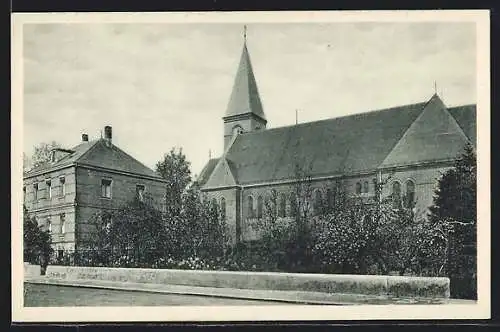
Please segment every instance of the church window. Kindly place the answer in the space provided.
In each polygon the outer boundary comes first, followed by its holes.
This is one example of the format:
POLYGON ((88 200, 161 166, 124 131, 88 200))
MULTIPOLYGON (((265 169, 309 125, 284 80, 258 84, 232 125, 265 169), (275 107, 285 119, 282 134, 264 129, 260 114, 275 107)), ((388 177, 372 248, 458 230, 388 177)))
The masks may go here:
POLYGON ((34 199, 35 201, 38 200, 38 183, 35 183, 33 186, 34 195, 34 199))
POLYGON ((144 201, 144 196, 145 186, 143 185, 136 185, 136 196, 139 201, 142 202, 144 201))
POLYGON ((282 193, 280 196, 279 203, 279 216, 282 217, 286 217, 286 198, 285 194, 282 193))
POLYGON ((48 199, 51 199, 52 197, 52 187, 51 180, 46 180, 46 186, 47 194, 46 195, 48 199))
POLYGON ((314 202, 314 206, 313 207, 315 215, 320 215, 322 211, 322 195, 321 190, 317 189, 315 192, 314 202))
POLYGON ((220 201, 221 218, 224 220, 226 219, 226 204, 225 199, 223 196, 220 201))
POLYGON ((413 208, 413 207, 415 203, 415 183, 411 180, 407 180, 406 183, 406 188, 405 207, 408 208, 413 208))
POLYGON ((214 197, 211 201, 211 207, 214 212, 217 213, 217 207, 218 209, 217 202, 217 201, 214 197))
POLYGON ((392 191, 392 195, 393 205, 395 208, 399 208, 401 205, 401 185, 398 181, 394 181, 396 182, 393 182, 392 191))
POLYGON ((295 193, 292 193, 290 196, 290 215, 294 217, 296 217, 298 213, 297 203, 297 199, 295 193))
POLYGON ((356 186, 355 189, 355 191, 357 195, 361 194, 362 186, 360 182, 357 182, 355 186, 356 186))
POLYGON ((368 181, 364 181, 363 186, 363 191, 364 193, 368 193, 369 191, 369 185, 368 181))
POLYGON ((328 188, 326 192, 326 205, 328 210, 332 209, 334 205, 334 199, 333 190, 330 188, 328 188))
POLYGON ((258 196, 257 203, 257 218, 262 218, 263 216, 263 200, 262 196, 258 196))
POLYGON ((253 218, 255 217, 254 212, 254 205, 253 198, 252 196, 248 196, 248 216, 249 218, 253 218))

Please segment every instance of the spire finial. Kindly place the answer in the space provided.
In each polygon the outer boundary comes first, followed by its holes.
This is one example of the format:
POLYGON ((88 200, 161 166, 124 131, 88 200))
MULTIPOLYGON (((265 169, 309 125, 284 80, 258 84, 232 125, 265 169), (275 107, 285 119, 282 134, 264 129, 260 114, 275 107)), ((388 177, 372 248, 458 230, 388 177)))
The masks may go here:
POLYGON ((434 83, 434 93, 437 94, 437 84, 435 80, 434 83))
POLYGON ((211 159, 211 149, 209 149, 209 159, 211 159))
POLYGON ((244 25, 243 36, 244 34, 244 41, 246 44, 247 38, 247 27, 248 26, 244 25))

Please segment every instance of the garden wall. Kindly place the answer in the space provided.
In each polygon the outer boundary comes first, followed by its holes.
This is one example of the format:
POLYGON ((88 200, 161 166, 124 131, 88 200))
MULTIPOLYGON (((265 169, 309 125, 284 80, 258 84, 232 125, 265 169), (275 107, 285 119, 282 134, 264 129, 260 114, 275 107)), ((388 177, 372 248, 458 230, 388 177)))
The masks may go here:
POLYGON ((450 282, 448 278, 353 275, 302 274, 294 273, 215 271, 185 270, 121 268, 89 267, 48 266, 46 277, 70 280, 84 279, 140 283, 164 284, 204 287, 211 287, 264 290, 300 291, 345 294, 352 294, 399 297, 450 298, 450 282))
POLYGON ((41 275, 41 266, 39 265, 34 265, 27 262, 24 262, 24 277, 37 277, 41 275))

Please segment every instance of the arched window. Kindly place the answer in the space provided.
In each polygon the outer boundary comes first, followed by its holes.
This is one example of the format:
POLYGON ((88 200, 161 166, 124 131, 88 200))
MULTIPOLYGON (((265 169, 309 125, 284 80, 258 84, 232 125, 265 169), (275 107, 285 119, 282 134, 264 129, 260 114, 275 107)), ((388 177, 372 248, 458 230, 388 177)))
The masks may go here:
POLYGON ((297 200, 296 195, 295 193, 291 193, 290 198, 290 216, 294 217, 297 216, 298 211, 297 210, 297 200))
POLYGON ((321 189, 320 191, 319 189, 315 191, 314 204, 313 208, 314 210, 315 215, 317 215, 321 214, 322 210, 322 196, 321 189))
POLYGON ((411 180, 407 180, 406 183, 406 188, 405 207, 408 208, 413 208, 415 203, 415 183, 411 180))
MULTIPOLYGON (((333 190, 330 188, 328 188, 326 192, 326 206, 328 210, 330 210, 333 208, 334 204, 334 199, 333 190)), ((327 211, 329 212, 331 211, 327 211)))
POLYGON ((362 186, 360 182, 357 182, 356 185, 355 189, 355 193, 358 195, 361 194, 362 186))
POLYGON ((211 203, 211 207, 215 213, 216 211, 217 213, 217 202, 216 198, 212 198, 211 203))
POLYGON ((397 208, 401 207, 401 185, 399 182, 395 181, 393 184, 392 189, 392 194, 393 204, 395 208, 397 208))
POLYGON ((254 205, 253 198, 252 196, 248 196, 248 216, 249 218, 253 218, 255 217, 254 210, 254 205))
POLYGON ((280 194, 279 203, 279 216, 282 217, 286 217, 286 198, 284 193, 280 194))
POLYGON ((46 224, 47 230, 50 232, 48 233, 52 233, 52 225, 51 220, 52 219, 48 218, 46 220, 46 224))
POLYGON ((369 185, 368 181, 364 181, 363 186, 363 191, 364 193, 368 193, 369 191, 369 185))
POLYGON ((226 218, 226 204, 225 199, 223 196, 220 201, 220 209, 221 213, 221 217, 224 221, 226 218))
POLYGON ((262 218, 263 214, 263 200, 262 196, 258 196, 257 203, 257 218, 262 218))
POLYGON ((271 211, 272 215, 278 215, 278 195, 276 190, 274 189, 272 189, 270 194, 269 201, 267 205, 271 211))

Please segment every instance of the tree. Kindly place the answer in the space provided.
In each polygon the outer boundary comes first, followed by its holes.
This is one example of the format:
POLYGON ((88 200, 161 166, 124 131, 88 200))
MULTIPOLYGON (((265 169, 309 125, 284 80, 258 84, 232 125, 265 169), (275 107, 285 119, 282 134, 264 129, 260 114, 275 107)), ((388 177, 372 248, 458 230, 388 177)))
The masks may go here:
POLYGON ((477 172, 475 151, 472 145, 467 143, 462 154, 457 160, 452 168, 442 175, 435 193, 433 205, 429 209, 429 219, 436 230, 440 233, 445 245, 445 260, 443 264, 444 273, 451 278, 451 292, 453 296, 476 298, 476 249, 477 215, 476 208, 477 182, 476 178, 477 172))
POLYGON ((36 218, 30 216, 26 207, 23 205, 23 233, 24 261, 34 264, 39 264, 42 266, 43 274, 53 252, 53 248, 51 246, 51 236, 49 231, 41 228, 38 224, 36 218))
POLYGON ((61 146, 58 142, 54 141, 53 141, 49 143, 41 143, 38 145, 34 147, 34 151, 32 156, 31 159, 31 166, 34 167, 38 167, 50 162, 51 156, 51 151, 55 148, 61 148, 61 146))
POLYGON ((166 181, 167 179, 165 194, 165 201, 168 212, 176 215, 179 214, 181 207, 182 194, 191 181, 190 163, 180 148, 178 152, 173 147, 168 154, 165 154, 163 160, 156 163, 156 170, 166 181))

